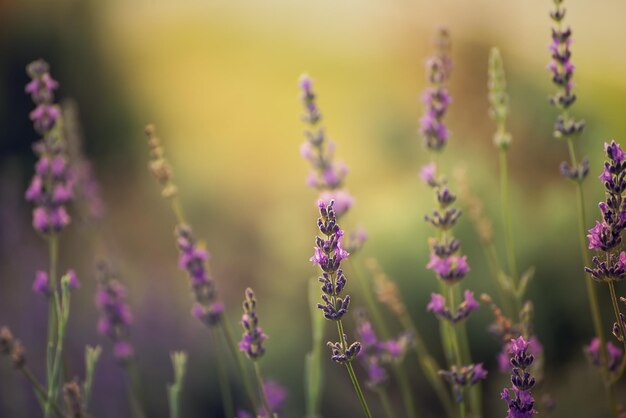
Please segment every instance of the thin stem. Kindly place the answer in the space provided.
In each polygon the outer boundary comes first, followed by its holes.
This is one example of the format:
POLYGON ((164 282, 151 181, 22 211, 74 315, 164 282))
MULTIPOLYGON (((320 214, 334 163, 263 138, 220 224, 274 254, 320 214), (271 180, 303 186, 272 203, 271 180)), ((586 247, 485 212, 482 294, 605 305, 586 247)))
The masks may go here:
POLYGON ((185 219, 183 208, 179 198, 176 196, 174 196, 170 198, 170 200, 172 209, 179 224, 186 224, 185 219))
POLYGON ((268 402, 266 393, 264 385, 264 381, 261 374, 260 367, 257 361, 253 361, 255 373, 260 392, 261 398, 262 403, 268 417, 275 417, 269 406, 269 402, 268 402))
POLYGON ((217 367, 218 371, 218 378, 224 411, 226 418, 235 417, 234 413, 233 400, 224 358, 222 348, 218 342, 216 337, 218 337, 218 331, 211 328, 211 336, 215 346, 217 367))
POLYGON ((377 390, 377 391, 379 395, 381 403, 385 412, 385 415, 389 418, 393 418, 396 416, 393 411, 387 392, 385 388, 381 388, 377 390))
POLYGON ((245 371, 240 352, 237 349, 229 326, 227 322, 222 319, 219 323, 228 347, 235 360, 240 377, 244 386, 245 391, 252 409, 255 414, 256 412, 256 403, 250 383, 250 382, 245 371))
MULTIPOLYGON (((57 336, 57 309, 53 300, 48 299, 49 306, 48 313, 48 334, 46 352, 46 363, 47 387, 50 388, 53 383, 53 373, 54 353, 57 336)), ((48 239, 49 259, 49 281, 51 289, 54 291, 56 298, 56 284, 57 280, 56 277, 58 254, 58 239, 57 235, 53 233, 48 239)))
POLYGON ((513 239, 510 203, 509 192, 508 166, 507 151, 501 148, 499 152, 500 160, 500 173, 502 212, 504 226, 505 244, 509 269, 509 273, 513 281, 514 288, 517 291, 519 279, 513 239))
POLYGON ((617 300, 617 297, 613 281, 608 281, 608 285, 610 293, 612 305, 617 323, 621 334, 621 340, 624 346, 625 350, 624 352, 626 353, 626 330, 625 325, 621 318, 620 311, 617 300))
MULTIPOLYGON (((363 393, 357 379, 352 366, 350 362, 345 363, 349 375, 353 385, 362 408, 364 413, 367 418, 372 418, 372 416, 366 401, 363 393)), ((339 335, 339 339, 342 347, 345 351, 345 343, 343 326, 341 320, 337 320, 337 327, 339 335)))
MULTIPOLYGON (((47 397, 45 389, 39 382, 32 373, 27 367, 22 367, 20 370, 31 384, 37 396, 37 398, 43 411, 45 411, 45 406, 48 398, 47 397)), ((56 415, 60 418, 64 417, 63 413, 56 403, 52 403, 52 408, 56 415)))
POLYGON ((129 381, 127 386, 133 415, 136 418, 141 418, 145 417, 142 405, 138 371, 136 365, 132 360, 125 367, 129 381))
MULTIPOLYGON (((357 282, 360 284, 362 292, 365 298, 368 310, 371 314, 375 324, 375 328, 380 334, 384 340, 389 340, 391 336, 387 325, 378 306, 375 302, 371 284, 366 275, 359 274, 355 266, 349 258, 346 261, 353 273, 357 282)), ((394 367, 393 370, 400 388, 404 405, 407 412, 408 417, 412 418, 416 418, 417 416, 409 382, 405 369, 401 367, 394 367)))
MULTIPOLYGON (((451 331, 449 334, 452 351, 455 357, 456 366, 459 368, 462 367, 463 361, 460 348, 457 334, 457 330, 454 326, 450 326, 451 331)), ((450 308, 453 313, 456 310, 454 298, 455 300, 455 291, 454 287, 457 285, 448 286, 448 295, 450 308)), ((459 404, 459 414, 461 418, 464 418, 466 413, 465 400, 463 396, 459 404)))

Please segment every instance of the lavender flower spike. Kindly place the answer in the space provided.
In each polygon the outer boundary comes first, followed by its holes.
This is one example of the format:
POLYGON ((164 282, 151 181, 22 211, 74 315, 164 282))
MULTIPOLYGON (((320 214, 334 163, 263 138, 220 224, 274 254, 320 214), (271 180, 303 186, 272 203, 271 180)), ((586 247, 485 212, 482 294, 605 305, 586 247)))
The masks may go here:
POLYGON ((452 387, 457 402, 462 402, 463 398, 463 390, 467 387, 474 385, 487 377, 487 372, 483 367, 482 363, 477 364, 472 364, 468 366, 457 367, 453 365, 450 370, 443 370, 438 372, 452 387))
POLYGON ((479 303, 475 300, 473 292, 469 290, 464 290, 464 301, 460 304, 455 313, 452 313, 445 305, 445 297, 442 295, 434 293, 431 296, 431 301, 427 306, 427 310, 433 312, 438 317, 454 324, 466 319, 472 311, 479 309, 479 303))
POLYGON ((65 205, 73 199, 73 177, 68 165, 67 146, 61 127, 61 112, 59 106, 54 103, 54 92, 58 87, 58 83, 50 76, 48 64, 42 60, 37 60, 27 65, 27 72, 31 79, 24 90, 31 95, 36 107, 30 114, 35 130, 42 136, 41 140, 34 144, 33 149, 39 158, 35 166, 35 173, 25 194, 26 199, 35 205, 33 212, 33 227, 40 233, 46 236, 60 232, 70 223, 70 217, 66 209, 65 205))
POLYGON ((534 356, 527 353, 530 344, 521 336, 516 339, 511 340, 509 352, 512 355, 509 363, 513 366, 511 379, 512 389, 505 388, 501 394, 501 398, 508 403, 507 418, 530 418, 537 412, 534 408, 535 402, 531 394, 531 390, 535 383, 535 378, 531 376, 527 370, 532 364, 534 360, 534 356), (514 397, 510 396, 512 390, 514 397))
POLYGON ((212 326, 216 325, 220 322, 224 308, 224 304, 219 300, 214 280, 210 277, 207 264, 209 257, 208 252, 196 244, 191 228, 189 226, 180 224, 176 227, 175 234, 177 238, 177 246, 179 250, 179 265, 181 269, 187 271, 190 281, 195 300, 191 314, 208 326, 212 326))
POLYGON ((426 108, 424 114, 420 120, 420 131, 424 139, 424 143, 426 147, 432 150, 438 151, 444 148, 449 137, 449 133, 443 121, 443 118, 451 101, 446 85, 451 69, 451 61, 449 57, 450 40, 448 32, 445 28, 441 28, 436 41, 437 53, 428 59, 426 64, 428 72, 428 80, 431 86, 425 90, 422 99, 426 108))
POLYGON ((126 300, 126 290, 122 283, 116 279, 114 274, 110 271, 106 263, 102 262, 98 264, 98 289, 95 300, 96 306, 101 310, 101 316, 98 323, 98 331, 102 334, 110 338, 113 343, 113 353, 118 362, 124 365, 133 357, 134 351, 129 339, 130 329, 132 322, 132 314, 129 306, 126 300))
POLYGON ((241 322, 244 330, 239 346, 240 351, 244 352, 250 359, 255 360, 259 359, 264 353, 263 341, 267 339, 267 336, 258 325, 258 318, 256 312, 256 299, 253 291, 250 287, 245 290, 245 298, 243 304, 243 314, 241 322))

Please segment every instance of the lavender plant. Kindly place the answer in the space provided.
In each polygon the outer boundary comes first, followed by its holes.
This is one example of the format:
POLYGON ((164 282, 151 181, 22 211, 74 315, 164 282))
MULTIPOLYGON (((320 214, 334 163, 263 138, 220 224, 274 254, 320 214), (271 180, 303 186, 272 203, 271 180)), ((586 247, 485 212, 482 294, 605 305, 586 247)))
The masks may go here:
POLYGON ((510 341, 510 351, 511 356, 510 363, 513 366, 511 379, 512 389, 505 388, 501 394, 501 398, 508 404, 507 418, 529 418, 538 412, 534 409, 535 403, 533 396, 532 398, 531 390, 535 384, 535 379, 527 370, 532 364, 535 357, 527 352, 529 343, 522 337, 510 341), (513 397, 511 395, 512 391, 513 397))
MULTIPOLYGON (((620 311, 614 283, 622 281, 626 276, 626 252, 619 250, 622 239, 621 235, 626 226, 626 204, 623 200, 622 194, 626 188, 626 155, 619 145, 613 140, 610 144, 605 143, 604 148, 608 159, 604 164, 604 169, 599 178, 605 188, 605 201, 599 203, 601 215, 601 221, 596 221, 595 226, 588 231, 589 249, 596 250, 598 255, 592 258, 593 265, 584 267, 586 271, 594 281, 606 283, 609 289, 610 297, 615 317, 613 328, 613 333, 617 340, 626 346, 626 327, 624 323, 624 316, 620 311)), ((610 364, 613 359, 608 345, 604 346, 603 341, 598 338, 597 343, 602 354, 604 348, 608 356, 603 364, 609 370, 611 382, 617 381, 626 368, 626 360, 615 370, 611 370, 610 364)))
POLYGON ((322 303, 318 303, 318 308, 322 310, 324 318, 335 321, 339 336, 339 342, 327 342, 332 352, 331 357, 333 361, 345 365, 366 417, 372 416, 351 364, 361 350, 361 344, 356 341, 348 345, 348 339, 343 327, 342 318, 347 312, 350 302, 350 295, 340 296, 347 283, 347 279, 341 268, 341 261, 348 257, 348 252, 342 248, 341 238, 344 234, 337 222, 337 216, 334 209, 334 200, 327 204, 321 200, 318 204, 320 214, 317 223, 320 234, 324 237, 316 236, 315 252, 310 261, 319 266, 323 272, 319 280, 322 285, 322 303))
MULTIPOLYGON (((549 47, 552 59, 548 66, 552 74, 552 80, 558 90, 550 98, 550 102, 559 112, 554 127, 553 136, 557 139, 564 139, 567 143, 570 161, 561 163, 560 170, 562 175, 574 182, 577 195, 578 221, 578 231, 582 258, 585 266, 591 266, 591 261, 586 247, 585 236, 587 223, 586 219, 583 183, 589 171, 588 159, 584 156, 579 162, 573 141, 584 131, 585 124, 583 120, 579 120, 572 116, 571 109, 577 98, 574 89, 573 77, 575 68, 571 60, 572 29, 564 27, 563 22, 567 11, 563 6, 563 0, 553 0, 555 8, 549 13, 553 22, 552 33, 552 42, 549 47)), ((597 292, 593 282, 585 277, 585 281, 595 336, 600 342, 600 357, 603 364, 607 364, 608 358, 597 292)), ((614 417, 617 413, 617 409, 610 384, 606 384, 608 401, 614 417)), ((602 376, 605 383, 609 383, 607 374, 603 371, 602 376)), ((601 371, 607 370, 604 366, 601 371)))
MULTIPOLYGON (((420 176, 425 183, 434 190, 438 208, 430 215, 425 215, 425 220, 433 225, 438 231, 437 237, 428 240, 431 248, 430 259, 426 268, 432 270, 440 281, 440 294, 433 294, 427 308, 441 318, 450 319, 441 321, 442 340, 450 370, 443 370, 439 373, 450 383, 458 403, 460 416, 464 417, 466 413, 465 398, 462 393, 465 386, 473 386, 486 376, 481 366, 471 364, 466 366, 462 364, 471 362, 466 332, 459 321, 452 321, 458 315, 458 319, 466 317, 477 305, 470 293, 466 293, 466 300, 457 308, 455 301, 460 291, 457 285, 466 275, 470 269, 466 256, 460 254, 460 241, 450 233, 462 213, 452 205, 457 198, 448 188, 444 177, 438 176, 436 164, 432 162, 421 168, 420 176), (473 374, 474 368, 478 368, 479 373, 473 374)), ((449 139, 449 133, 443 121, 443 117, 451 100, 446 85, 451 69, 451 61, 449 57, 450 41, 448 31, 444 28, 440 28, 436 41, 437 53, 427 60, 428 80, 430 84, 423 96, 426 111, 420 122, 422 134, 426 148, 433 153, 442 151, 449 139)), ((470 397, 473 413, 481 415, 480 396, 473 390, 470 397)))
POLYGON ((167 389, 168 401, 170 409, 170 418, 182 418, 180 397, 183 388, 184 378, 186 369, 187 357, 187 353, 180 351, 182 352, 173 352, 171 355, 171 359, 174 371, 174 383, 168 385, 167 389))

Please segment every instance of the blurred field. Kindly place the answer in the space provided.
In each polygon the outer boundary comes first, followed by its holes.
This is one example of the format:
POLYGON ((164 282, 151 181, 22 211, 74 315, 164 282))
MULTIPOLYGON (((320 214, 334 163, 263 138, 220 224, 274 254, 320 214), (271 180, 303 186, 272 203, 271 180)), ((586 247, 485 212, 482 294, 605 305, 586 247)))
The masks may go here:
MULTIPOLYGON (((536 330, 546 349, 547 389, 558 402, 557 417, 605 416, 600 383, 587 365, 581 348, 592 335, 578 249, 573 189, 558 173, 558 165, 566 156, 566 146, 550 138, 555 113, 546 100, 552 89, 547 66, 551 2, 362 0, 304 2, 277 0, 258 2, 194 1, 3 1, 0 9, 0 324, 8 323, 26 344, 32 368, 43 372, 46 303, 30 291, 35 270, 47 267, 47 249, 30 226, 30 206, 22 199, 35 161, 29 146, 36 137, 27 117, 31 104, 23 92, 25 64, 40 56, 51 63, 53 76, 61 82, 60 97, 74 97, 80 107, 87 152, 94 161, 109 211, 102 232, 108 244, 108 255, 127 283, 136 317, 133 334, 152 418, 166 416, 165 383, 172 381, 168 353, 176 348, 189 351, 191 365, 184 397, 187 417, 220 416, 210 341, 202 325, 189 315, 190 297, 184 275, 178 271, 172 232, 175 222, 146 168, 148 159, 143 126, 154 121, 174 168, 188 217, 212 253, 212 266, 233 325, 238 321, 243 288, 255 287, 263 329, 270 335, 263 364, 266 374, 289 388, 287 416, 303 416, 303 357, 310 347, 309 310, 305 293, 307 279, 316 273, 309 262, 316 231, 315 192, 303 184, 309 168, 298 152, 303 130, 297 78, 304 71, 313 77, 328 134, 338 143, 337 155, 351 167, 346 184, 357 200, 346 221, 349 228, 363 224, 371 237, 358 261, 375 256, 397 282, 432 351, 441 354, 437 322, 424 308, 437 283, 426 266, 430 228, 421 219, 433 205, 431 193, 418 179, 418 168, 428 160, 417 133, 417 121, 423 110, 418 98, 425 85, 424 64, 436 28, 444 23, 452 34, 454 67, 450 89, 454 99, 447 122, 454 134, 442 161, 447 172, 464 166, 473 191, 483 199, 501 245, 497 153, 491 142, 494 125, 487 115, 486 70, 489 47, 499 46, 505 62, 512 110, 509 125, 514 137, 511 152, 515 236, 520 264, 538 269, 529 294, 536 307, 536 330)), ((586 185, 591 220, 602 192, 596 178, 601 169, 603 142, 613 138, 626 144, 626 59, 622 26, 626 5, 618 1, 588 2, 567 0, 568 20, 574 31, 573 57, 578 97, 574 112, 588 121, 578 149, 590 156, 592 174, 586 185)), ((108 343, 96 333, 93 232, 75 225, 63 236, 62 269, 74 265, 84 284, 76 298, 69 339, 70 373, 82 374, 83 345, 101 343, 105 349, 94 391, 94 409, 98 417, 128 416, 123 375, 114 364, 108 343)), ((0 364, 0 417, 38 416, 28 387, 4 360, 0 364)), ((324 365, 330 383, 324 394, 324 417, 351 416, 357 406, 345 374, 329 360, 324 365)), ((464 285, 480 292, 493 292, 492 282, 468 217, 457 228, 473 269, 464 285)), ((475 359, 494 367, 497 342, 485 333, 491 316, 484 307, 468 324, 475 359)), ((505 378, 494 372, 485 387, 487 416, 503 416, 505 408, 498 395, 505 378)), ((425 380, 418 372, 413 386, 423 416, 437 416, 439 410, 430 407, 425 380)), ((349 285, 356 306, 360 304, 354 281, 349 285)))

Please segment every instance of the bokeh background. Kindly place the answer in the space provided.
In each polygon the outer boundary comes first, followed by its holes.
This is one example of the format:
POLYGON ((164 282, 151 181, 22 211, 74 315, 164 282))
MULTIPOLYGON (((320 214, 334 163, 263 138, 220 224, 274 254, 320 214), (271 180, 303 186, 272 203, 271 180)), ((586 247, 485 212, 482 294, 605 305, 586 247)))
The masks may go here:
MULTIPOLYGON (((228 308, 228 320, 237 327, 243 288, 255 287, 263 329, 271 336, 262 365, 266 375, 289 388, 286 416, 304 416, 303 360, 311 345, 307 281, 316 272, 309 262, 316 230, 315 191, 304 186, 308 168, 298 153, 303 131, 297 79, 305 71, 313 77, 328 134, 338 143, 337 155, 351 167, 346 185, 357 200, 345 222, 348 229, 362 224, 370 238, 358 261, 374 256, 398 285, 432 352, 441 355, 437 323, 424 307, 438 285, 426 268, 430 228, 421 219, 433 206, 432 192, 419 181, 418 170, 429 159, 416 132, 425 80, 424 64, 437 26, 447 25, 452 35, 454 68, 450 88, 454 101, 447 119, 453 135, 443 160, 447 172, 462 166, 473 191, 481 198, 494 225, 498 248, 502 250, 497 153, 491 141, 494 125, 487 115, 486 68, 489 49, 497 45, 503 54, 509 86, 513 141, 510 151, 514 230, 520 266, 537 268, 528 296, 535 304, 537 334, 546 347, 546 389, 557 402, 556 417, 608 416, 599 380, 587 364, 582 347, 591 339, 591 324, 581 271, 573 187, 558 174, 558 165, 566 156, 566 146, 550 137, 555 113, 546 99, 553 90, 547 70, 551 1, 441 0, 262 1, 258 2, 137 0, 83 1, 1 0, 0 13, 0 323, 9 325, 25 344, 32 369, 42 378, 47 304, 30 290, 35 270, 47 268, 47 247, 31 228, 31 207, 23 199, 35 159, 29 147, 36 138, 27 115, 33 105, 22 90, 27 81, 24 66, 37 57, 49 61, 62 98, 73 98, 79 106, 86 153, 93 161, 108 212, 98 233, 77 221, 62 236, 61 268, 75 267, 83 286, 74 298, 67 348, 69 373, 83 376, 83 345, 102 344, 104 351, 94 386, 93 409, 96 417, 129 417, 123 371, 114 363, 108 342, 96 333, 94 263, 99 254, 93 240, 105 240, 108 258, 128 286, 135 319, 133 335, 150 418, 167 416, 165 385, 172 380, 169 352, 182 349, 190 352, 189 370, 183 397, 186 417, 221 417, 212 344, 204 327, 189 315, 190 296, 184 275, 178 270, 173 236, 174 218, 147 170, 148 157, 143 125, 155 122, 176 175, 187 216, 212 253, 212 268, 228 308)), ((567 21, 574 29, 573 57, 578 97, 574 112, 587 121, 587 129, 576 145, 591 160, 592 174, 586 184, 590 223, 603 190, 595 179, 601 170, 603 141, 626 139, 626 56, 623 26, 626 4, 615 0, 592 1, 567 1, 567 21)), ((468 322, 473 357, 493 370, 485 389, 486 416, 503 416, 505 408, 498 395, 507 378, 494 371, 497 342, 486 333, 491 316, 485 307, 468 322)), ((0 417, 38 416, 30 387, 3 358, 0 364, 0 417)), ((321 411, 328 417, 358 416, 358 406, 344 370, 329 361, 322 362, 327 378, 321 411)), ((475 233, 466 215, 457 229, 473 269, 463 283, 477 292, 495 291, 475 233)), ((406 358, 419 410, 427 417, 442 416, 412 356, 406 358)), ((599 286, 607 331, 612 323, 606 289, 599 286)), ((356 306, 362 305, 354 283, 349 286, 356 306)), ((618 396, 626 403, 623 384, 618 396)), ((400 402, 392 383, 393 401, 400 402)), ((369 393, 376 415, 379 407, 369 393)))

